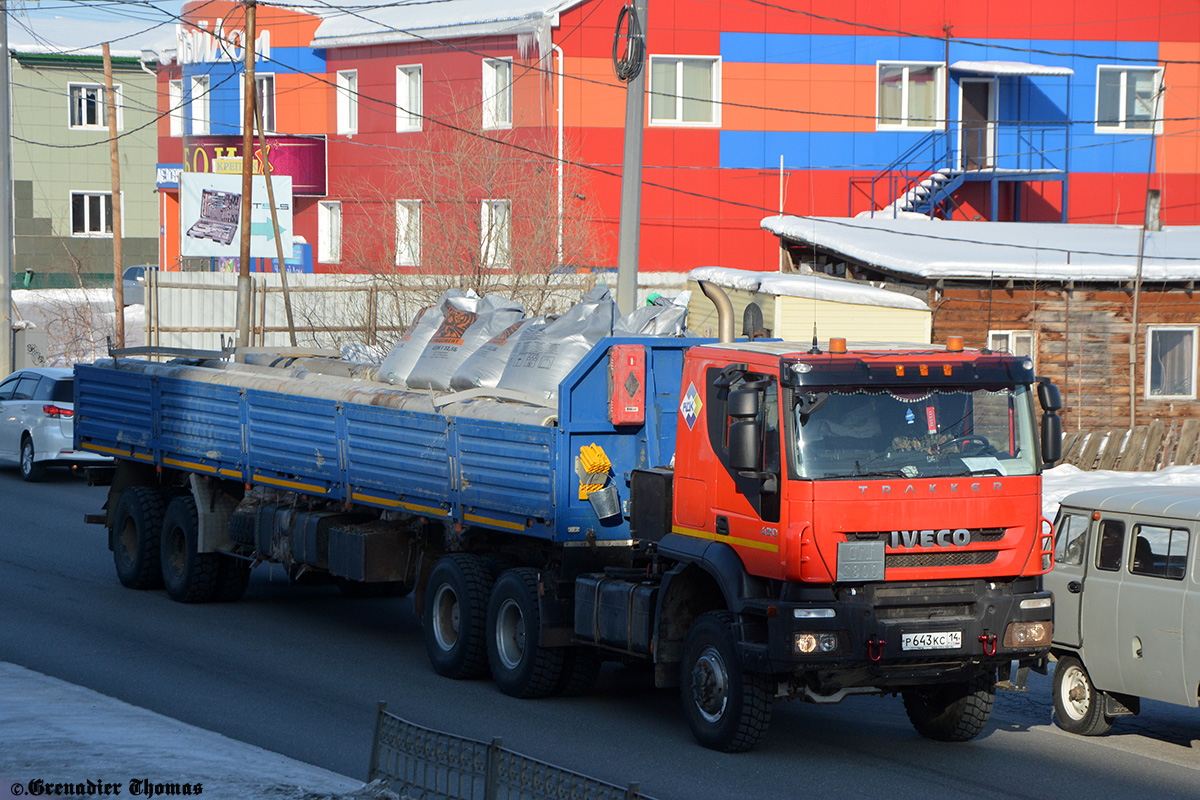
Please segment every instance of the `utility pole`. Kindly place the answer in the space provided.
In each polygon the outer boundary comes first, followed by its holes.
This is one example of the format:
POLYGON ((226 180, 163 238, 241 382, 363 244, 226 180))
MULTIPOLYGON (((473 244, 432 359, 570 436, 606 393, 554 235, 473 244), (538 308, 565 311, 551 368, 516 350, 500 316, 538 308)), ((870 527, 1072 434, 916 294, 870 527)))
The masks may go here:
POLYGON ((265 135, 261 110, 256 91, 252 97, 260 147, 262 152, 263 170, 270 209, 272 225, 276 246, 280 278, 291 347, 296 347, 297 343, 286 268, 274 196, 268 148, 265 135))
POLYGON ((11 163, 10 58, 7 30, 7 0, 0 0, 0 50, 2 54, 0 61, 0 378, 7 376, 13 369, 12 297, 13 253, 13 208, 11 163))
POLYGON ((640 233, 641 182, 643 157, 642 153, 645 106, 645 87, 646 75, 644 64, 646 51, 647 9, 648 0, 633 0, 633 4, 621 11, 632 16, 627 28, 626 54, 620 65, 615 65, 620 79, 626 82, 627 89, 619 230, 617 306, 623 314, 636 309, 638 280, 638 257, 640 233))
POLYGON ((250 307, 250 261, 253 161, 252 154, 256 87, 254 71, 255 63, 255 12, 256 0, 244 0, 246 10, 245 37, 243 46, 245 54, 242 163, 242 199, 240 253, 237 286, 237 332, 236 347, 243 348, 249 347, 250 307))
POLYGON ((117 132, 117 111, 109 43, 105 41, 102 45, 103 62, 105 75, 107 120, 110 143, 110 150, 112 190, 113 263, 116 338, 117 349, 125 348, 124 303, 123 288, 122 228, 119 159, 117 132))

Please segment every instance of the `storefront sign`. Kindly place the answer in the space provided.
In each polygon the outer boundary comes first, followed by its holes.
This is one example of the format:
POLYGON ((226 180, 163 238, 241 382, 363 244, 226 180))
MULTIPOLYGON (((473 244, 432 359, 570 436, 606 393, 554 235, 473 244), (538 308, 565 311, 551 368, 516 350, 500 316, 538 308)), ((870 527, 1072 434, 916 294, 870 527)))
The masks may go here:
MULTIPOLYGON (((289 176, 292 181, 292 188, 294 196, 325 196, 327 192, 326 171, 326 140, 324 136, 266 136, 266 163, 272 176, 289 176)), ((242 151, 242 138, 238 136, 200 136, 186 138, 184 149, 184 172, 211 173, 228 173, 240 170, 242 151), (236 163, 237 170, 230 169, 236 163)), ((256 141, 253 148, 253 170, 255 174, 264 174, 263 148, 256 141)))

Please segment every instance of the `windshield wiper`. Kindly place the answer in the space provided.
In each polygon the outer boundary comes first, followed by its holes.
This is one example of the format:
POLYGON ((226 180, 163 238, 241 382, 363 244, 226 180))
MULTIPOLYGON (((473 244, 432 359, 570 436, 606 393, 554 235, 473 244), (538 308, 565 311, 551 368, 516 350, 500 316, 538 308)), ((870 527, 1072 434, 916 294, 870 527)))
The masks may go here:
POLYGON ((899 470, 880 470, 876 471, 857 471, 853 473, 825 475, 822 479, 874 478, 884 478, 888 477, 901 478, 908 478, 905 474, 899 470))

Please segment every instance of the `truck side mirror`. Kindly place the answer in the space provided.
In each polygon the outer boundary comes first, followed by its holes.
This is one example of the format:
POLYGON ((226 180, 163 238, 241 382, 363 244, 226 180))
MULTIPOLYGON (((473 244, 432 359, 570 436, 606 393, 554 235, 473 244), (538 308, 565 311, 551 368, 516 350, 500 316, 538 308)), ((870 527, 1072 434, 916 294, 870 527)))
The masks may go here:
POLYGON ((1038 394, 1039 402, 1043 410, 1049 412, 1056 412, 1062 409, 1063 405, 1058 388, 1047 379, 1044 378, 1039 380, 1038 387, 1038 394))
POLYGON ((729 393, 726 407, 728 416, 735 419, 756 418, 759 412, 759 392, 751 389, 739 389, 729 393))
POLYGON ((762 434, 761 425, 757 419, 753 418, 732 419, 729 429, 729 467, 736 471, 758 471, 761 459, 761 444, 762 434))
POLYGON ((1052 466, 1062 459, 1062 420, 1052 411, 1048 411, 1041 419, 1041 439, 1042 459, 1045 465, 1052 466))

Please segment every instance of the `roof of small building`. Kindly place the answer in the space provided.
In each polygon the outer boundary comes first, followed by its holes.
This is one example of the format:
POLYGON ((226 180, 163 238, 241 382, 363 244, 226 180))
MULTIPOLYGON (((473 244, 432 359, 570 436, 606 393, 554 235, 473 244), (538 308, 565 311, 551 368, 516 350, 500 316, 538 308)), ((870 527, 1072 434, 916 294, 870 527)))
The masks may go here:
POLYGON ((777 296, 786 296, 862 305, 929 311, 929 306, 920 299, 894 291, 878 288, 859 282, 847 281, 816 274, 787 274, 775 272, 755 272, 719 267, 704 267, 691 270, 688 278, 697 281, 708 281, 723 287, 777 296))
POLYGON ((513 35, 538 31, 548 20, 555 25, 557 14, 579 4, 582 0, 440 0, 434 3, 427 0, 403 0, 372 7, 370 3, 361 3, 342 9, 325 8, 314 12, 323 17, 311 45, 319 48, 389 43, 417 40, 450 34, 459 36, 513 35))
MULTIPOLYGON (((1136 277, 1141 228, 1137 226, 1024 222, 950 221, 883 217, 849 218, 774 216, 762 219, 761 227, 789 242, 802 243, 887 272, 930 281, 946 279, 971 280, 1005 279, 1058 282, 1128 282, 1136 277)), ((1188 281, 1200 277, 1200 226, 1180 226, 1145 232, 1142 281, 1188 281)))

